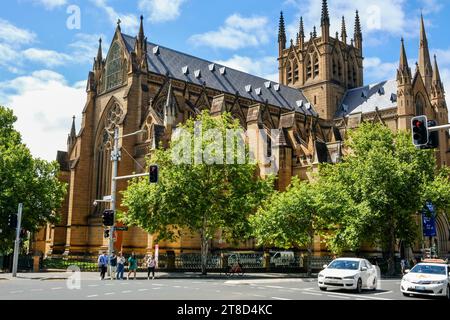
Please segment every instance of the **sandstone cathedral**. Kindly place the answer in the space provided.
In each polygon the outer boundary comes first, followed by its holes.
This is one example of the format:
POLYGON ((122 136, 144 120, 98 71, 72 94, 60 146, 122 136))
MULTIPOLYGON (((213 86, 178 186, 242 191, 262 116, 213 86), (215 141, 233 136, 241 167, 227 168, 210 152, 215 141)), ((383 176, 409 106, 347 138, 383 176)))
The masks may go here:
MULTIPOLYGON (((311 33, 306 33, 301 18, 296 39, 287 40, 283 13, 280 18, 278 39, 279 59, 279 84, 153 43, 145 36, 142 17, 138 36, 123 34, 119 23, 115 31, 107 56, 103 57, 101 40, 96 58, 87 80, 87 99, 82 114, 81 128, 77 131, 73 123, 67 142, 67 151, 58 151, 57 160, 60 165, 60 179, 68 183, 68 194, 61 210, 61 221, 56 225, 49 225, 36 236, 34 248, 44 254, 97 254, 99 250, 107 248, 108 240, 103 238, 102 213, 106 205, 93 206, 93 201, 111 193, 111 163, 112 133, 117 126, 122 136, 144 129, 142 134, 121 140, 120 144, 131 156, 123 154, 119 166, 119 176, 142 172, 146 158, 161 142, 168 141, 175 126, 207 109, 214 116, 228 111, 238 120, 244 129, 280 129, 282 134, 277 142, 280 162, 277 187, 283 191, 290 183, 293 176, 309 180, 309 172, 322 162, 336 163, 345 154, 344 141, 346 131, 357 127, 364 121, 379 122, 393 130, 409 130, 412 116, 424 114, 442 124, 448 124, 448 111, 436 57, 430 58, 427 37, 422 16, 420 31, 419 60, 413 73, 409 66, 402 38, 400 46, 400 57, 396 78, 373 84, 364 84, 363 51, 363 34, 358 11, 355 16, 353 38, 348 37, 344 16, 340 34, 330 35, 330 20, 327 1, 323 0, 319 35, 315 27, 311 33)), ((132 251, 141 254, 152 251, 155 244, 153 236, 137 228, 130 228, 129 232, 118 232, 115 248, 128 254, 132 251)), ((200 245, 197 235, 184 234, 177 242, 158 243, 161 252, 198 252, 200 245)), ((437 240, 439 253, 446 255, 450 252, 450 224, 442 214, 437 222, 438 235, 437 240)), ((440 148, 436 152, 438 165, 450 165, 448 132, 440 132, 440 148)), ((326 250, 318 238, 313 249, 317 255, 326 250)), ((253 240, 241 244, 239 249, 256 250, 253 240)), ((212 248, 231 248, 217 239, 212 244, 212 248)), ((118 192, 127 188, 127 181, 118 181, 118 192)))

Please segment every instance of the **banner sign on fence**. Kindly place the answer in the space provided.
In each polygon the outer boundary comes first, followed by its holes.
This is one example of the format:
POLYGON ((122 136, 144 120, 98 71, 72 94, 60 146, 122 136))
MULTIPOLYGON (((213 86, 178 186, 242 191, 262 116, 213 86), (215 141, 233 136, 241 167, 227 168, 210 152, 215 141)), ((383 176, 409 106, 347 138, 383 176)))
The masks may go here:
POLYGON ((155 253, 156 267, 158 268, 159 252, 159 245, 155 245, 155 253))
POLYGON ((437 236, 436 227, 436 211, 434 206, 431 202, 427 202, 427 203, 425 207, 422 211, 423 233, 424 237, 435 237, 437 236))

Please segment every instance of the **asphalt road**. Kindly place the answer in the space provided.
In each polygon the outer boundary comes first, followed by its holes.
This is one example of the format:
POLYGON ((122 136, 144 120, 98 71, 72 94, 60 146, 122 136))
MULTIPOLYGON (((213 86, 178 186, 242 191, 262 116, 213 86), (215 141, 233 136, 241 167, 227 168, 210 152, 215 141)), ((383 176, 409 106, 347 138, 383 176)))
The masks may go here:
POLYGON ((379 281, 379 289, 375 291, 365 291, 361 294, 340 290, 330 290, 323 292, 318 289, 315 279, 248 279, 244 278, 224 279, 164 279, 146 280, 142 279, 134 280, 100 280, 96 277, 87 277, 81 276, 81 281, 70 281, 63 279, 43 280, 21 279, 0 281, 0 300, 399 300, 426 299, 414 297, 404 297, 399 290, 400 279, 379 281))

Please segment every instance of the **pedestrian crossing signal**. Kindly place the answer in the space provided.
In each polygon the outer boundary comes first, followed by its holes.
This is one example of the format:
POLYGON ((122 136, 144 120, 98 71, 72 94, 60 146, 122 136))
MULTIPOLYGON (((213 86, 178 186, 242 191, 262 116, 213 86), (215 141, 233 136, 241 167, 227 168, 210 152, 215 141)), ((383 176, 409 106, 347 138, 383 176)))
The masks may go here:
POLYGON ((8 217, 8 226, 12 229, 16 229, 18 224, 18 219, 16 214, 10 214, 8 217))
POLYGON ((110 230, 106 229, 105 231, 104 229, 104 238, 109 238, 110 236, 110 230))
POLYGON ((105 210, 103 213, 102 218, 104 227, 105 226, 113 226, 114 224, 114 211, 112 210, 105 210))
POLYGON ((149 180, 150 184, 154 184, 158 183, 159 177, 159 167, 156 165, 151 165, 149 171, 149 180))

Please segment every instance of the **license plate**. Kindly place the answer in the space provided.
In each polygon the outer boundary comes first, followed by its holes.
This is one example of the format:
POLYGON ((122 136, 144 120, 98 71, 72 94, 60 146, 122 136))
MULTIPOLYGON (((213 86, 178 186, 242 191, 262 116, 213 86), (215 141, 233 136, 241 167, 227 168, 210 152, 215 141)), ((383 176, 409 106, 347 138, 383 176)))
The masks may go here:
POLYGON ((421 286, 416 286, 415 289, 419 291, 424 291, 427 289, 425 287, 421 286))

